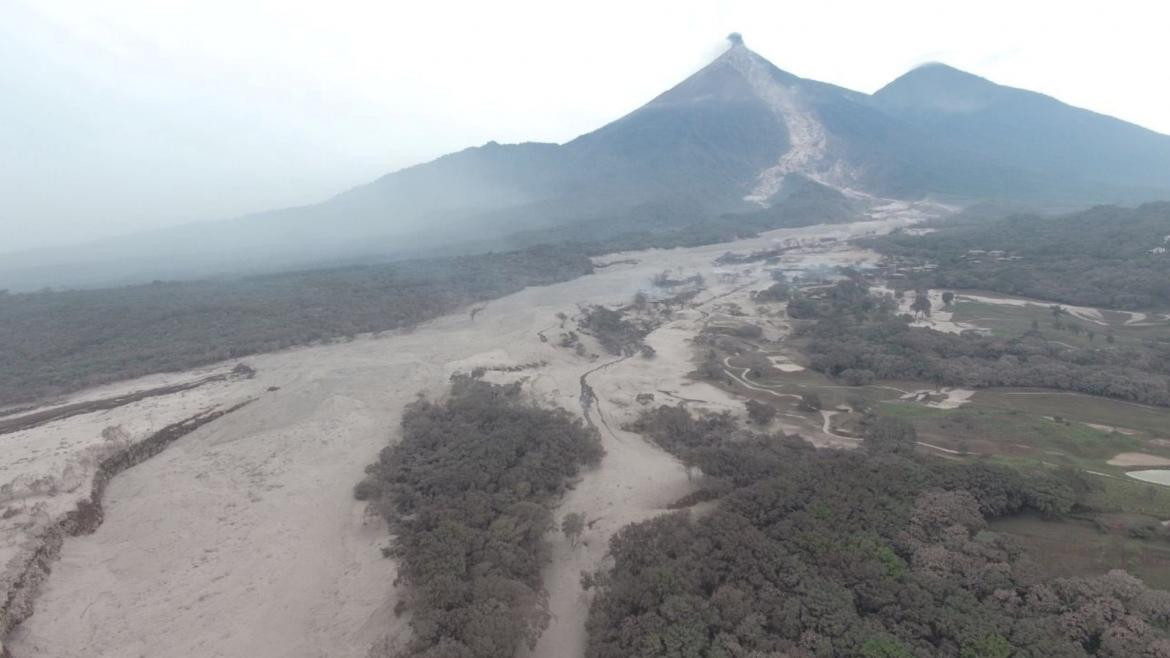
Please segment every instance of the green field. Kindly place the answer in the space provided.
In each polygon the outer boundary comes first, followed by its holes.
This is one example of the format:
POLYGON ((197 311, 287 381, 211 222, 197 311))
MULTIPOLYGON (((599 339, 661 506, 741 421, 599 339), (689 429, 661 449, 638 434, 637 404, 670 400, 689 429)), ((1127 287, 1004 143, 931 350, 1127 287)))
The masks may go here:
POLYGON ((1052 521, 1030 516, 1020 516, 991 522, 991 530, 1012 536, 1025 548, 1039 574, 1046 578, 1102 574, 1114 569, 1121 568, 1142 579, 1151 586, 1164 589, 1170 588, 1170 543, 1164 538, 1139 539, 1129 535, 1124 528, 1153 522, 1151 520, 1117 515, 1092 520, 1076 519, 1052 521))
POLYGON ((985 407, 1019 411, 1042 416, 1059 417, 1069 420, 1110 426, 1139 432, 1147 439, 1170 439, 1170 409, 1137 404, 1112 399, 1067 392, 1058 392, 1041 389, 1005 389, 981 389, 976 394, 971 402, 985 407))
MULTIPOLYGON (((960 296, 949 309, 937 309, 952 311, 952 320, 988 329, 996 336, 1019 336, 1033 329, 1033 321, 1045 339, 1079 348, 1108 346, 1107 335, 1112 333, 1115 347, 1150 340, 1165 340, 1170 338, 1170 321, 1159 319, 1154 314, 1145 322, 1133 326, 1125 323, 1132 318, 1131 314, 1106 310, 1102 311, 1102 318, 1107 324, 1103 325, 1066 314, 1057 319, 1053 314, 1050 306, 1042 306, 1042 302, 1021 306, 966 300, 961 297, 964 291, 956 291, 960 296), (1071 329, 1072 325, 1080 328, 1079 332, 1071 329), (1058 321, 1061 327, 1054 326, 1058 321)), ((971 293, 987 297, 1003 297, 993 293, 971 293)))
POLYGON ((1141 452, 1170 457, 1170 449, 1135 436, 1102 430, 1072 420, 1053 420, 1033 411, 991 407, 975 402, 953 410, 936 409, 915 403, 897 401, 879 403, 881 413, 909 420, 917 428, 921 441, 966 453, 1028 459, 1051 465, 1072 465, 1082 468, 1121 473, 1121 469, 1105 464, 1109 459, 1120 452, 1141 452))

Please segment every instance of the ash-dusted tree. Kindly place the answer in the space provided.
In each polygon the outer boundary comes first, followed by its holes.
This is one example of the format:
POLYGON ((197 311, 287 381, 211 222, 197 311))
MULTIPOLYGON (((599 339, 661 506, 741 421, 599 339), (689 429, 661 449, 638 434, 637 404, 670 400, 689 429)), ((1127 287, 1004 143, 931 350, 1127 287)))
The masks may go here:
POLYGON ((910 307, 916 316, 923 317, 921 316, 929 317, 931 313, 931 304, 927 291, 916 291, 915 298, 910 307))
POLYGON ((763 426, 768 425, 777 414, 777 410, 773 407, 755 400, 748 400, 745 404, 746 410, 749 418, 754 424, 763 426))
POLYGON ((914 427, 903 419, 883 416, 870 421, 865 427, 864 438, 864 446, 872 452, 883 453, 907 453, 913 451, 917 442, 917 436, 914 427))
POLYGON ((561 530, 572 546, 576 546, 586 526, 584 514, 579 512, 572 512, 563 517, 561 525, 561 530))

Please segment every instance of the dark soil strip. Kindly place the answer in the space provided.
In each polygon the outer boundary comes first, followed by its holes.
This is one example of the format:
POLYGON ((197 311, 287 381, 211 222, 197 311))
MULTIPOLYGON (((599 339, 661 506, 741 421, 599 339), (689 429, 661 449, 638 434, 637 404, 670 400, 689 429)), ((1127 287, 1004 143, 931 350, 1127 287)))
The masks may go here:
POLYGON ((603 269, 607 267, 624 264, 630 264, 635 265, 639 263, 640 261, 636 259, 622 259, 604 263, 594 263, 594 269, 603 269))
POLYGON ((10 582, 1 583, 3 599, 0 603, 0 658, 12 658, 2 643, 12 629, 33 614, 33 604, 41 586, 51 573, 51 563, 56 560, 66 537, 93 533, 102 523, 104 516, 102 503, 105 489, 114 476, 160 453, 176 440, 213 421, 237 410, 254 401, 250 399, 225 409, 216 409, 203 412, 165 427, 149 437, 105 459, 99 464, 93 480, 90 497, 80 501, 75 509, 62 516, 36 539, 36 547, 23 556, 24 565, 10 582))
POLYGON ((10 416, 24 413, 32 410, 36 408, 35 404, 0 410, 0 417, 10 416))
POLYGON ((0 435, 37 427, 44 424, 78 415, 112 409, 147 398, 190 390, 212 382, 241 378, 251 378, 255 373, 254 369, 242 364, 229 372, 211 376, 198 380, 181 384, 137 391, 114 397, 75 403, 0 421, 0 435))

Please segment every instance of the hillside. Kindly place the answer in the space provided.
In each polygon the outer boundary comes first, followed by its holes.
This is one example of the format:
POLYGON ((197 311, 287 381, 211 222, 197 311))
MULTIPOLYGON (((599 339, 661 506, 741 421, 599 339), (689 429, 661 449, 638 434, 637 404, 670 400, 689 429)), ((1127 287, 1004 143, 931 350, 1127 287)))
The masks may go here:
POLYGON ((1165 197, 1170 184, 1170 137, 1030 91, 998 85, 982 78, 939 63, 914 69, 873 94, 874 106, 910 125, 921 139, 934 143, 938 149, 961 152, 968 158, 980 158, 1003 169, 1016 169, 1040 186, 1032 195, 1057 194, 1084 201, 1128 201, 1165 197))
POLYGON ((1130 310, 1164 310, 1170 308, 1170 203, 1149 203, 1135 208, 1100 206, 1082 212, 1054 217, 1018 215, 995 221, 974 221, 944 226, 940 231, 924 235, 897 234, 874 242, 879 249, 910 263, 932 263, 936 268, 917 276, 917 286, 988 290, 1067 303, 1130 310))

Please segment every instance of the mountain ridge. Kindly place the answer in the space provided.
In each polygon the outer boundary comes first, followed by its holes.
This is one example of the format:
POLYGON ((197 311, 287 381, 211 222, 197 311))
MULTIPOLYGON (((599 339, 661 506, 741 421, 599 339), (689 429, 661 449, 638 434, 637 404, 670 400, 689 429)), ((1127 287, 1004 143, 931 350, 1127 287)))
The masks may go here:
POLYGON ((732 35, 729 48, 701 69, 622 117, 564 143, 486 143, 392 172, 318 203, 93 242, 82 246, 8 255, 0 266, 0 288, 26 289, 44 286, 104 285, 162 278, 189 278, 234 271, 260 271, 366 259, 393 259, 412 254, 507 247, 510 235, 528 232, 555 234, 557 227, 596 228, 596 240, 636 226, 689 222, 769 208, 787 177, 799 176, 857 199, 941 197, 962 202, 986 199, 1073 204, 1138 202, 1170 197, 1170 137, 1110 117, 1073 107, 1045 95, 1004 86, 940 63, 915 68, 870 95, 798 76, 777 67, 732 35))

